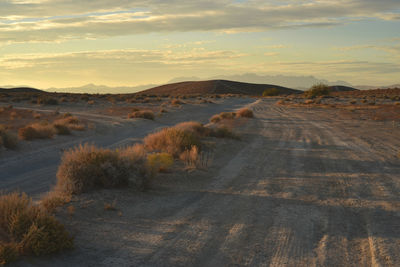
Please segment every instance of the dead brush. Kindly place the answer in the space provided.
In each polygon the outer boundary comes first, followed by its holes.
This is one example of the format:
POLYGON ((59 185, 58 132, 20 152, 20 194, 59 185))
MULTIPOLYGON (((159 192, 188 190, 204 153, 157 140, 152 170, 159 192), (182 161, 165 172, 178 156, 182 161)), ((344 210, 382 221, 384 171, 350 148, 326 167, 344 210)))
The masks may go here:
POLYGON ((6 130, 6 128, 0 125, 0 147, 2 147, 2 146, 8 149, 13 149, 17 148, 18 144, 18 141, 16 135, 11 132, 12 131, 6 130))
POLYGON ((135 149, 114 150, 99 148, 93 145, 85 144, 71 149, 64 152, 61 163, 57 172, 57 179, 56 190, 69 194, 78 194, 90 191, 97 188, 115 188, 129 185, 141 190, 145 180, 144 169, 145 169, 144 162, 140 155, 135 155, 136 151, 135 149))
POLYGON ((55 212, 58 208, 63 206, 71 201, 71 195, 65 193, 57 190, 53 190, 44 195, 41 199, 41 204, 47 211, 51 213, 55 212))
POLYGON ((127 118, 141 118, 150 120, 154 120, 155 117, 153 112, 148 110, 139 111, 141 110, 137 111, 135 111, 127 116, 129 117, 127 118))
POLYGON ((85 130, 85 125, 75 116, 70 115, 72 114, 67 113, 62 116, 62 117, 58 119, 53 122, 53 126, 55 127, 58 134, 62 134, 67 135, 65 134, 70 134, 70 130, 81 131, 85 130))
POLYGON ((158 132, 150 134, 144 138, 144 142, 145 148, 151 151, 159 151, 168 153, 172 155, 177 159, 181 153, 187 149, 189 149, 193 146, 201 147, 201 141, 197 135, 190 131, 181 129, 177 127, 171 127, 169 128, 165 128, 158 132))
POLYGON ((104 203, 104 210, 107 211, 115 211, 117 210, 116 205, 117 203, 115 198, 111 203, 104 203))
POLYGON ((232 119, 234 119, 236 117, 236 113, 234 112, 222 112, 220 113, 215 115, 210 118, 210 122, 217 123, 223 120, 232 119))
POLYGON ((52 125, 46 122, 41 122, 43 123, 35 123, 19 129, 18 131, 18 135, 20 139, 25 140, 44 139, 48 139, 53 138, 56 133, 56 131, 52 125))
POLYGON ((26 194, 12 193, 0 196, 0 231, 1 235, 0 246, 0 264, 6 264, 18 258, 18 257, 28 255, 34 255, 38 256, 52 254, 63 250, 72 248, 73 244, 73 240, 69 235, 62 224, 55 218, 38 206, 34 205, 32 201, 26 194))
POLYGON ((254 117, 253 111, 248 108, 243 108, 239 110, 236 113, 236 115, 237 117, 252 118, 254 117))
POLYGON ((180 156, 180 160, 183 161, 187 169, 206 169, 210 164, 212 160, 212 157, 210 151, 200 151, 198 147, 194 146, 189 150, 185 150, 180 156))
POLYGON ((178 99, 172 99, 170 103, 172 103, 170 104, 174 106, 178 106, 185 103, 183 102, 178 99))

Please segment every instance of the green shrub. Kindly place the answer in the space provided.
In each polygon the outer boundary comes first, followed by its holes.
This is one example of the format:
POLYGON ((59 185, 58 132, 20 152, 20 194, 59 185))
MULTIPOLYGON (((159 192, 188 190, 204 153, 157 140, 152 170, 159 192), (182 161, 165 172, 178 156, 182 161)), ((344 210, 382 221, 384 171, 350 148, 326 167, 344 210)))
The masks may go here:
POLYGON ((156 172, 164 172, 169 170, 172 166, 174 162, 174 160, 173 156, 167 153, 163 152, 159 153, 148 154, 147 158, 147 163, 150 169, 156 172))
POLYGON ((331 90, 329 86, 321 83, 319 84, 313 85, 310 89, 304 92, 305 96, 308 98, 314 98, 318 96, 322 96, 329 95, 331 90))
POLYGON ((264 90, 263 94, 261 94, 265 97, 266 96, 276 96, 280 94, 279 90, 276 88, 272 88, 264 90))

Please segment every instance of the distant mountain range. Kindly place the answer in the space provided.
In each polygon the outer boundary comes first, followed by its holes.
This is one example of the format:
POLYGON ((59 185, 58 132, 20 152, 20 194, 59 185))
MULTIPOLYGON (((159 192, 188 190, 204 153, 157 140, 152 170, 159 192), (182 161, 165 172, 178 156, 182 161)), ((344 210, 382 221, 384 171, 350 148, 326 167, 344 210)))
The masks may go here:
MULTIPOLYGON (((193 76, 189 77, 177 77, 167 82, 166 84, 191 81, 218 80, 223 80, 236 81, 246 83, 260 84, 277 85, 287 88, 291 88, 301 90, 306 90, 315 84, 322 83, 332 86, 345 86, 363 90, 366 89, 373 89, 380 88, 384 89, 391 88, 400 88, 400 84, 395 84, 388 86, 373 86, 363 85, 357 86, 344 81, 336 81, 332 82, 323 79, 319 79, 313 76, 299 76, 277 75, 261 75, 253 73, 245 73, 247 74, 231 75, 222 75, 205 78, 201 78, 193 76)), ((101 93, 134 93, 158 86, 162 86, 159 84, 149 84, 137 86, 121 86, 113 87, 102 85, 89 84, 79 87, 72 87, 58 88, 54 87, 43 90, 50 92, 60 92, 83 93, 88 93, 92 94, 101 93)), ((2 86, 7 88, 14 87, 12 86, 2 86)), ((17 86, 25 88, 30 86, 17 86)))

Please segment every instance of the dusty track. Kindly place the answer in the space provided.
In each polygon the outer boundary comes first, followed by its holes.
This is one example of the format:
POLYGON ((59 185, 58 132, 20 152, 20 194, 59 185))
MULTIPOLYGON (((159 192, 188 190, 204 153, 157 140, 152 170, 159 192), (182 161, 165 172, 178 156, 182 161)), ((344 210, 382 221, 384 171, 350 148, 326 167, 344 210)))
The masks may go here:
MULTIPOLYGON (((400 207, 399 203, 400 161, 395 157, 396 149, 400 148, 399 128, 390 129, 388 125, 378 122, 342 121, 329 110, 290 109, 274 106, 272 101, 264 100, 251 105, 257 117, 248 123, 243 131, 245 137, 238 149, 226 152, 226 163, 209 172, 210 178, 202 187, 188 186, 177 189, 173 186, 145 193, 117 194, 118 207, 123 215, 107 214, 98 206, 78 211, 69 227, 76 230, 77 249, 72 252, 32 264, 66 266, 78 265, 91 266, 325 266, 400 266, 400 207)), ((101 197, 108 201, 115 198, 109 191, 84 196, 88 203, 93 199, 101 197)))
MULTIPOLYGON (((54 140, 39 140, 32 142, 25 142, 19 150, 14 152, 10 151, 7 154, 3 152, 0 156, 0 190, 4 190, 8 191, 19 190, 27 193, 35 197, 42 193, 47 192, 56 181, 56 173, 63 151, 74 146, 85 143, 92 143, 99 146, 115 148, 133 144, 149 133, 163 127, 171 126, 183 121, 196 120, 206 124, 209 118, 213 115, 220 112, 238 108, 243 105, 255 101, 251 99, 228 99, 219 104, 195 105, 183 105, 182 109, 178 109, 152 121, 140 119, 133 120, 99 114, 90 109, 76 111, 76 108, 63 107, 61 111, 70 113, 77 116, 82 119, 86 119, 95 124, 97 128, 84 132, 75 132, 73 136, 59 136, 54 140)), ((17 107, 44 112, 54 112, 55 108, 51 109, 47 109, 32 107, 17 107)))

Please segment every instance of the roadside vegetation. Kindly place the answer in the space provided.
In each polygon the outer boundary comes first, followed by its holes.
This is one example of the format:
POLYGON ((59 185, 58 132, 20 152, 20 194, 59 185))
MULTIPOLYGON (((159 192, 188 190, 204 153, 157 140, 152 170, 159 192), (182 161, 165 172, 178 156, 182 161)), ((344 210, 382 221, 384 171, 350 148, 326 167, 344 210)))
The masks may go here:
POLYGON ((210 122, 215 123, 222 122, 220 121, 227 120, 231 120, 233 119, 242 117, 243 118, 253 118, 254 116, 253 112, 249 109, 247 108, 243 108, 235 112, 222 112, 213 116, 210 118, 210 122))
POLYGON ((310 89, 304 92, 305 97, 310 98, 316 98, 314 97, 329 95, 331 91, 328 85, 321 83, 319 84, 313 85, 310 89))
POLYGON ((15 135, 10 131, 6 129, 5 128, 4 126, 0 125, 0 148, 3 147, 7 149, 15 149, 18 145, 18 141, 16 135, 15 135))
POLYGON ((26 194, 14 193, 0 195, 0 264, 3 265, 14 261, 23 256, 40 256, 55 253, 72 248, 73 244, 73 240, 64 227, 59 221, 40 206, 34 205, 32 201, 26 194))

